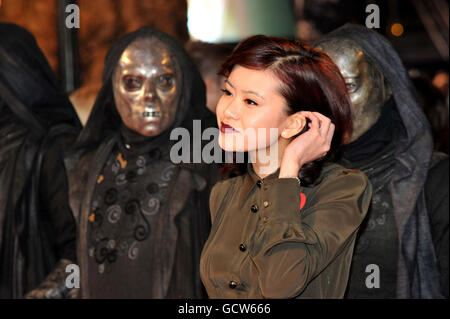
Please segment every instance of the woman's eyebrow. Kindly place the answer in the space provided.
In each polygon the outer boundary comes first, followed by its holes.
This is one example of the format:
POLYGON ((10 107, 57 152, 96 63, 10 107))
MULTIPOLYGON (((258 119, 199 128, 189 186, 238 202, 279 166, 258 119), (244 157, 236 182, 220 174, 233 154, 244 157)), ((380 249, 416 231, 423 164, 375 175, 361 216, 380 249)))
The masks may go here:
POLYGON ((227 83, 233 88, 234 88, 233 84, 227 79, 225 79, 225 83, 227 83))
POLYGON ((260 94, 254 91, 250 90, 246 90, 242 92, 245 92, 243 93, 253 94, 259 97, 259 98, 264 99, 264 97, 260 94))
MULTIPOLYGON (((254 91, 250 90, 245 90, 241 92, 244 92, 242 93, 253 94, 257 96, 262 99, 264 99, 264 97, 260 94, 254 91)), ((224 81, 229 84, 233 89, 235 88, 231 82, 227 79, 224 81)))

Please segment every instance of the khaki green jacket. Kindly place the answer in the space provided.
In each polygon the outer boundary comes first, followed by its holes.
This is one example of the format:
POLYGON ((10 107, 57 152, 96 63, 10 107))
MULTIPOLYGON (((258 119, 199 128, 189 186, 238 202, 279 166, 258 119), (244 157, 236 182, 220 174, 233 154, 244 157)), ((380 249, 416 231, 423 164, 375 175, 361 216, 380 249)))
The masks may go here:
POLYGON ((201 277, 210 298, 343 298, 347 284, 355 239, 358 229, 366 214, 371 199, 372 189, 367 177, 361 171, 345 169, 335 163, 324 166, 317 186, 307 187, 300 186, 297 180, 292 178, 278 178, 278 171, 261 180, 249 164, 248 174, 219 182, 213 187, 210 198, 212 225, 211 232, 202 252, 200 268, 201 277))

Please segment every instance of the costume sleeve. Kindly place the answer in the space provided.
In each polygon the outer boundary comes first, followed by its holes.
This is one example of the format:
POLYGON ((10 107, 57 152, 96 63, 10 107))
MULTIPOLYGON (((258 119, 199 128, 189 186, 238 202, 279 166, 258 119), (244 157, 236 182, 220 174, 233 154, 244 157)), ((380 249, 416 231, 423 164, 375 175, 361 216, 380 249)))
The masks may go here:
MULTIPOLYGON (((76 262, 76 227, 75 220, 70 210, 68 198, 68 185, 66 173, 63 161, 63 148, 61 142, 52 144, 45 155, 43 160, 40 184, 40 197, 42 205, 42 215, 45 221, 46 229, 50 240, 56 250, 58 259, 66 259, 76 262)), ((63 142, 68 142, 64 138, 63 142)))
POLYGON ((449 278, 448 274, 449 264, 449 178, 449 158, 447 157, 430 170, 425 187, 425 193, 433 242, 435 249, 440 275, 440 280, 441 292, 447 299, 449 295, 449 278))
POLYGON ((347 244, 353 240, 354 236, 367 212, 371 197, 372 189, 367 177, 361 172, 351 171, 343 171, 338 174, 323 181, 315 193, 306 198, 306 205, 300 211, 300 195, 301 189, 296 179, 287 178, 271 180, 263 188, 263 194, 264 208, 260 208, 261 218, 254 235, 250 250, 250 258, 258 270, 258 278, 262 294, 266 298, 291 298, 300 294, 311 280, 319 274, 341 252, 352 247, 347 244))

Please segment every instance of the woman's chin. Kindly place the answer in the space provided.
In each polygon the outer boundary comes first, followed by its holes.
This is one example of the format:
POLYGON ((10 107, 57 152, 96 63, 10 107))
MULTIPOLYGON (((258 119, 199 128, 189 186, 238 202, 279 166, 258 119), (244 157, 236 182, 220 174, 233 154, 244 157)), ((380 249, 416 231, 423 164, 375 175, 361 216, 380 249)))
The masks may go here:
POLYGON ((237 145, 236 141, 228 141, 225 139, 221 137, 220 136, 218 143, 222 150, 229 152, 245 152, 247 151, 245 147, 241 145, 237 145))

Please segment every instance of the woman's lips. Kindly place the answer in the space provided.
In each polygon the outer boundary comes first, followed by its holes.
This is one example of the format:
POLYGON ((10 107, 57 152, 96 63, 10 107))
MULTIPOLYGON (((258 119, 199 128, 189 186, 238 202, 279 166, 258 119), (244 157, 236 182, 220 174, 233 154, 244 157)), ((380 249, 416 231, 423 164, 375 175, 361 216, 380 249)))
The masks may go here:
POLYGON ((240 131, 238 131, 231 126, 222 122, 221 123, 220 130, 221 132, 226 134, 231 133, 237 133, 240 131))

